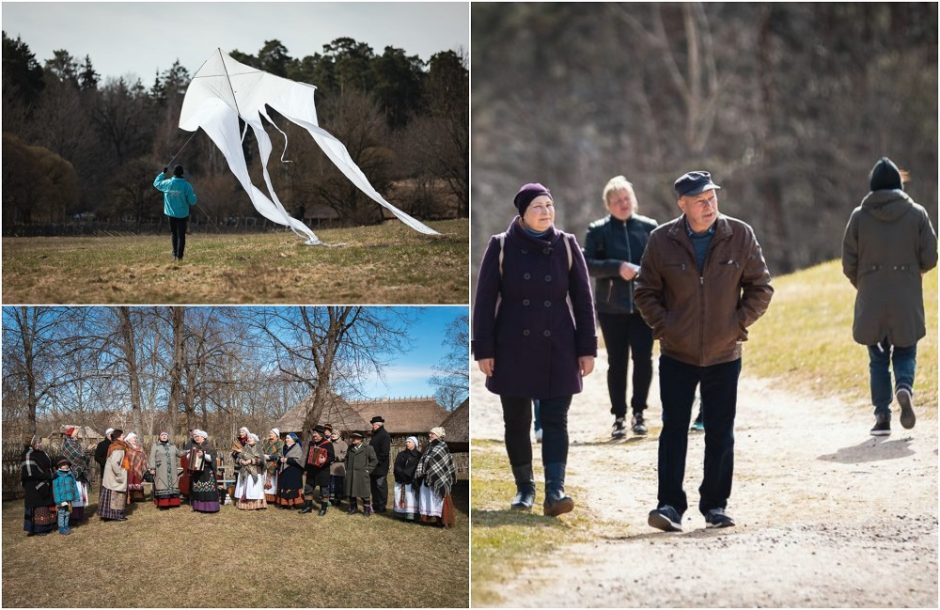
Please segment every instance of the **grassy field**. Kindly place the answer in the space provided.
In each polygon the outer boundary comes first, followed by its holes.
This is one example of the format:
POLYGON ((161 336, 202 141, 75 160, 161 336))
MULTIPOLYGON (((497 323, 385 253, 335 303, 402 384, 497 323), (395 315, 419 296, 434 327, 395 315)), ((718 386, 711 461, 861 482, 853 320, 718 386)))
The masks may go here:
MULTIPOLYGON (((744 370, 746 374, 778 379, 792 391, 812 392, 835 396, 867 406, 870 400, 867 349, 852 340, 852 324, 856 291, 842 273, 840 261, 831 261, 796 273, 773 279, 775 293, 767 314, 752 327, 744 353, 744 370)), ((937 316, 938 298, 937 269, 925 275, 924 284, 927 336, 918 343, 917 368, 915 383, 916 405, 937 408, 937 316)))
POLYGON ((378 226, 323 230, 316 232, 327 247, 310 247, 290 232, 236 235, 193 234, 187 237, 186 258, 180 264, 173 261, 169 234, 119 237, 3 238, 3 303, 107 304, 174 304, 293 303, 462 304, 468 301, 468 220, 460 219, 428 223, 442 235, 426 237, 395 221, 378 226))
MULTIPOLYGON (((262 511, 239 511, 229 504, 216 514, 193 513, 188 506, 161 512, 150 503, 136 505, 127 522, 102 522, 95 516, 67 537, 56 533, 28 538, 22 530, 22 501, 3 502, 3 578, 2 597, 3 607, 467 607, 469 598, 468 563, 468 516, 458 509, 456 527, 448 530, 376 516, 349 515, 333 509, 325 517, 272 508, 262 511)), ((466 506, 466 491, 457 506, 466 506)))

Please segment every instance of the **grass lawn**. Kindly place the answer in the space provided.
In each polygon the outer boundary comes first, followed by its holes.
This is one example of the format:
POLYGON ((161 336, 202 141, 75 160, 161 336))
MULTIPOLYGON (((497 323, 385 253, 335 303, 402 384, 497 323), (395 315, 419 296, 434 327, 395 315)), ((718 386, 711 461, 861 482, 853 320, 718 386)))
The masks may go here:
MULTIPOLYGON (((626 533, 627 525, 597 520, 583 504, 576 503, 575 510, 563 518, 546 517, 542 515, 541 500, 544 496, 543 484, 537 476, 538 503, 531 512, 509 510, 507 500, 515 494, 515 485, 507 475, 510 467, 503 444, 498 442, 474 440, 472 459, 472 578, 478 585, 474 587, 473 602, 475 606, 505 603, 498 594, 498 587, 493 584, 512 575, 528 561, 532 561, 559 544, 580 542, 587 539, 590 528, 601 528, 611 536, 619 532, 626 533)), ((566 484, 566 491, 573 497, 583 496, 580 489, 566 484)), ((536 450, 534 472, 542 472, 542 466, 536 450)))
POLYGON ((251 303, 462 304, 468 301, 468 220, 461 219, 427 223, 442 236, 424 236, 395 221, 376 226, 321 230, 316 233, 327 246, 308 246, 291 232, 235 235, 194 234, 187 237, 185 260, 177 265, 172 259, 170 235, 103 237, 40 237, 3 239, 3 290, 5 303, 104 304, 108 303, 141 304, 218 304, 251 303))
POLYGON ((343 510, 332 510, 324 517, 271 507, 263 511, 239 511, 229 504, 216 514, 193 513, 187 505, 161 512, 150 503, 136 504, 127 522, 103 522, 95 516, 67 537, 56 533, 28 538, 22 530, 22 500, 2 503, 3 558, 2 606, 14 607, 468 607, 468 523, 465 485, 458 499, 457 525, 449 530, 403 522, 384 516, 347 515, 343 510))
MULTIPOLYGON (((773 279, 775 293, 768 312, 751 328, 749 340, 744 346, 744 374, 775 378, 794 392, 813 392, 840 397, 867 407, 870 400, 867 349, 852 340, 852 325, 856 291, 842 273, 840 261, 831 261, 799 272, 773 279)), ((938 392, 937 379, 937 320, 938 296, 937 273, 936 268, 924 277, 924 289, 927 336, 918 343, 915 395, 916 406, 936 409, 938 392)))

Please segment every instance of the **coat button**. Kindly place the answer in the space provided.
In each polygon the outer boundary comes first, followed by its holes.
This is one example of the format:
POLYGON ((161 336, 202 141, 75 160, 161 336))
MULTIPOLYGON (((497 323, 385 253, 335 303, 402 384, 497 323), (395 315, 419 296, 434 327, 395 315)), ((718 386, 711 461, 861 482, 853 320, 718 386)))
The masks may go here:
POLYGON ((550 308, 552 306, 552 302, 549 300, 545 300, 544 303, 544 305, 546 308, 550 308))
POLYGON ((552 281, 552 277, 549 273, 548 275, 545 275, 545 280, 546 282, 550 282, 552 281))
POLYGON ((544 329, 543 334, 546 337, 550 337, 551 335, 551 331, 549 330, 545 330, 544 329))
POLYGON ((524 254, 528 254, 528 250, 526 249, 521 249, 521 253, 524 254))
POLYGON ((529 329, 523 329, 522 333, 524 337, 525 336, 529 336, 530 332, 529 329))
POLYGON ((522 279, 527 280, 531 279, 531 275, 529 272, 525 272, 522 279))
POLYGON ((547 247, 546 247, 542 249, 543 253, 544 254, 546 254, 547 255, 551 253, 551 248, 547 247))
POLYGON ((529 306, 530 304, 530 300, 528 299, 524 299, 523 298, 522 303, 525 306, 529 306))

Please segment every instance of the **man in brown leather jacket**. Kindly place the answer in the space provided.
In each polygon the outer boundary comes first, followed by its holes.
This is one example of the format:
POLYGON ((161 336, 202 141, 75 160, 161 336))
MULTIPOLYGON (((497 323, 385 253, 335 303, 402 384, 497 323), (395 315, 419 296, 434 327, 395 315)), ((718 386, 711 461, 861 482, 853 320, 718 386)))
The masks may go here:
POLYGON ((635 304, 660 343, 661 355, 659 368, 663 426, 659 441, 658 466, 658 507, 649 514, 649 525, 667 531, 680 531, 687 502, 683 487, 689 423, 696 387, 701 385, 705 438, 704 477, 700 489, 699 508, 709 528, 734 526, 734 521, 725 511, 732 484, 734 437, 733 433, 738 381, 741 368, 741 342, 747 340, 747 329, 767 310, 772 294, 770 275, 752 228, 742 221, 718 213, 717 186, 706 171, 692 171, 677 179, 674 186, 682 216, 661 226, 650 235, 635 288, 635 304))

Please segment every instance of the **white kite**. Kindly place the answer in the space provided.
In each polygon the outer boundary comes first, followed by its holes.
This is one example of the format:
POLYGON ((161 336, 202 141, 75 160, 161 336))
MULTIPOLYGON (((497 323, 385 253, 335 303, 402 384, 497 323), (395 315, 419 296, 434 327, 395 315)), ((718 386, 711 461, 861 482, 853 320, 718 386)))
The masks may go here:
POLYGON ((248 194, 257 211, 270 221, 287 226, 313 246, 322 243, 308 226, 289 215, 275 193, 267 166, 272 147, 271 141, 262 124, 262 116, 284 135, 267 113, 266 104, 289 120, 307 130, 326 155, 349 180, 369 197, 390 211, 405 224, 421 233, 433 234, 437 232, 386 201, 373 187, 339 140, 318 126, 314 97, 316 87, 273 75, 240 63, 219 51, 210 56, 193 77, 184 97, 179 123, 181 129, 194 132, 201 127, 225 156, 231 170, 248 194), (264 179, 270 198, 252 184, 241 144, 244 134, 239 135, 239 117, 250 126, 259 145, 264 179))

